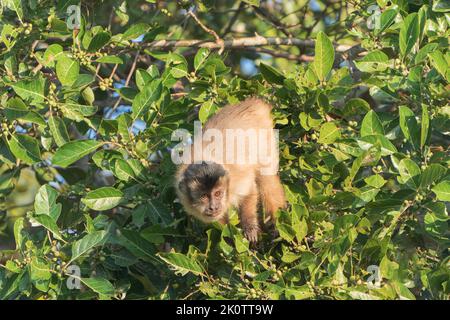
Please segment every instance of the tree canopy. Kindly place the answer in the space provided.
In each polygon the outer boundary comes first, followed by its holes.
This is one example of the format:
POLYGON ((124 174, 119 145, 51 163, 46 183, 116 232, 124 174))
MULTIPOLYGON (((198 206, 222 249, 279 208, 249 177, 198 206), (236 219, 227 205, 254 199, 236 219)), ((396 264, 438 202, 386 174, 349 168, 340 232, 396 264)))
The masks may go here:
POLYGON ((448 0, 341 1, 337 0, 148 1, 126 0, 100 1, 0 0, 0 299, 222 299, 447 299, 450 290, 448 204, 450 199, 449 150, 450 107, 449 102, 449 43, 450 4, 448 0), (277 234, 264 233, 258 248, 251 248, 241 232, 237 214, 233 211, 229 225, 205 225, 188 217, 177 200, 172 186, 175 167, 170 156, 173 130, 183 128, 192 132, 194 119, 204 122, 224 105, 236 103, 250 96, 259 96, 274 105, 273 115, 280 134, 280 174, 290 206, 278 213, 277 234))

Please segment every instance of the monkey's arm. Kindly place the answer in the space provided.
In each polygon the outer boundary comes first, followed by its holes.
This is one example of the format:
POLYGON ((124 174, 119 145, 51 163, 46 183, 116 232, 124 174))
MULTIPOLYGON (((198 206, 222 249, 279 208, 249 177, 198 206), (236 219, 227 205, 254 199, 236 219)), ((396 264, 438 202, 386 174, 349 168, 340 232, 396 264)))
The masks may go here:
POLYGON ((242 198, 239 207, 240 220, 243 231, 245 236, 250 242, 255 243, 258 241, 258 236, 260 231, 257 213, 258 195, 255 183, 248 194, 242 198))

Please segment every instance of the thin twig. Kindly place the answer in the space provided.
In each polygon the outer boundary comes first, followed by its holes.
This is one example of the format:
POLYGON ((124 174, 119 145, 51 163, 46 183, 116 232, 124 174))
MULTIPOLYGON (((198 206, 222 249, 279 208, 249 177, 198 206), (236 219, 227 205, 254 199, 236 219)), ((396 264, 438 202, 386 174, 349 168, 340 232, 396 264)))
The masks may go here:
POLYGON ((187 14, 192 17, 199 26, 205 31, 213 36, 216 40, 216 42, 219 46, 219 54, 221 54, 223 52, 224 48, 224 42, 215 31, 209 28, 200 21, 198 17, 194 14, 192 10, 189 10, 187 14))
POLYGON ((240 13, 245 7, 245 3, 242 1, 241 1, 239 6, 232 17, 229 21, 227 25, 224 29, 224 30, 221 34, 221 36, 222 38, 226 36, 231 30, 237 19, 240 13))
POLYGON ((292 37, 292 35, 287 29, 285 25, 268 12, 261 8, 262 7, 252 6, 256 14, 266 20, 277 29, 281 31, 284 35, 288 37, 292 37))
MULTIPOLYGON (((126 87, 128 86, 132 76, 136 67, 136 66, 140 52, 141 51, 137 51, 134 58, 133 63, 131 67, 125 82, 124 87, 126 87)), ((119 106, 122 99, 119 95, 119 97, 118 99, 112 108, 110 114, 112 114, 117 108, 119 106)))
POLYGON ((216 41, 220 41, 221 40, 218 34, 213 30, 205 26, 193 12, 194 11, 188 11, 188 13, 187 14, 191 16, 200 27, 205 31, 213 36, 216 40, 216 41))

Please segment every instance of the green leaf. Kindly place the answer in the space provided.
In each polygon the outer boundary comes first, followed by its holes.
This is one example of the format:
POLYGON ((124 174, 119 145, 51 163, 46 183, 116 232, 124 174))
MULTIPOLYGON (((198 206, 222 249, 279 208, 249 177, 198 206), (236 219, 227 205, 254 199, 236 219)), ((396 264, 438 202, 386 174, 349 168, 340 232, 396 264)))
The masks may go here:
POLYGON ((399 38, 399 42, 400 52, 403 57, 410 53, 413 47, 417 41, 419 36, 419 25, 417 13, 410 13, 404 20, 402 26, 400 30, 399 38))
POLYGON ((123 141, 128 142, 132 141, 132 136, 131 128, 133 123, 133 119, 131 117, 128 113, 122 113, 117 119, 118 128, 117 130, 121 137, 123 141))
POLYGON ((428 54, 437 50, 439 46, 438 43, 428 43, 419 50, 415 57, 415 61, 414 59, 415 64, 419 64, 420 63, 426 58, 427 58, 428 54))
POLYGON ((315 55, 313 64, 313 68, 316 74, 320 81, 324 81, 331 70, 333 66, 334 60, 335 55, 333 45, 329 38, 328 38, 326 34, 320 31, 317 36, 315 47, 315 55))
POLYGON ((94 210, 101 211, 107 210, 111 209, 115 207, 120 203, 123 198, 123 193, 119 190, 112 187, 102 187, 95 190, 89 192, 82 200, 85 205, 94 210))
POLYGON ((158 260, 155 258, 155 254, 153 245, 141 236, 138 232, 131 230, 124 229, 120 229, 118 232, 119 239, 124 247, 137 257, 149 261, 153 261, 158 260))
POLYGON ((436 238, 446 240, 448 241, 448 237, 446 237, 446 233, 448 233, 448 224, 447 219, 443 220, 439 219, 434 213, 427 212, 424 217, 424 220, 425 230, 429 233, 436 238))
POLYGON ((45 78, 38 78, 28 81, 24 80, 11 84, 11 86, 18 95, 23 99, 27 101, 30 101, 34 103, 39 103, 43 102, 46 98, 44 94, 45 84, 45 78))
POLYGON ((371 72, 369 73, 385 71, 391 64, 387 55, 383 51, 379 50, 375 50, 370 52, 360 60, 354 61, 358 69, 364 72, 371 72))
POLYGON ((205 102, 201 105, 199 112, 199 120, 203 123, 205 123, 209 117, 215 113, 218 108, 217 107, 213 102, 214 101, 210 100, 205 102))
POLYGON ((435 182, 440 180, 445 174, 447 170, 444 166, 437 164, 432 164, 426 168, 421 175, 420 180, 420 188, 423 189, 431 185, 435 182))
POLYGON ((136 178, 133 170, 129 164, 125 160, 121 159, 118 159, 114 161, 114 173, 116 177, 123 181, 129 182, 130 181, 136 180, 136 178))
POLYGON ((186 59, 182 55, 175 53, 171 52, 168 57, 166 64, 169 71, 171 75, 175 78, 179 78, 186 77, 187 75, 188 68, 186 59))
POLYGON ((53 67, 58 58, 63 56, 63 48, 61 45, 57 44, 52 44, 45 50, 43 58, 45 66, 52 67, 53 67))
POLYGON ((95 292, 99 294, 104 296, 109 297, 113 296, 115 293, 115 289, 111 282, 104 278, 98 277, 93 277, 91 278, 81 278, 80 281, 86 285, 89 288, 95 292))
POLYGON ((243 0, 243 2, 248 3, 250 5, 258 7, 260 6, 260 0, 243 0))
POLYGON ((382 124, 375 111, 371 110, 370 110, 363 119, 361 127, 361 135, 362 137, 370 135, 384 135, 384 130, 382 124))
POLYGON ((400 120, 399 118, 400 127, 406 139, 410 140, 413 145, 417 147, 420 145, 420 130, 414 112, 406 106, 399 106, 399 112, 400 120))
POLYGON ((381 149, 381 154, 382 156, 386 156, 391 155, 397 152, 396 148, 385 136, 381 135, 367 135, 369 136, 365 136, 358 140, 358 145, 364 150, 368 150, 374 146, 379 146, 381 149))
POLYGON ((100 63, 115 64, 123 64, 123 60, 119 57, 117 56, 113 56, 107 55, 109 56, 104 56, 97 59, 96 62, 100 63))
POLYGON ((15 134, 10 137, 9 143, 9 147, 11 151, 15 157, 21 160, 25 163, 30 165, 41 161, 41 156, 38 141, 34 138, 30 136, 22 134, 15 134))
POLYGON ((104 244, 109 234, 105 231, 96 231, 85 236, 81 239, 76 241, 72 244, 72 252, 71 261, 74 261, 86 253, 93 248, 104 244))
POLYGON ((315 294, 307 285, 297 287, 297 286, 288 287, 285 289, 285 293, 286 297, 291 297, 296 300, 302 300, 314 298, 315 294))
POLYGON ((210 50, 207 48, 199 48, 194 58, 194 70, 196 71, 202 68, 206 61, 210 53, 210 50))
POLYGON ((51 272, 51 268, 49 264, 43 259, 38 257, 33 257, 30 264, 30 280, 38 290, 46 292, 49 288, 50 280, 52 276, 51 272))
POLYGON ((66 101, 63 103, 59 103, 58 106, 63 113, 63 115, 67 118, 72 119, 70 120, 80 121, 84 120, 84 117, 88 117, 95 114, 97 111, 97 107, 95 106, 88 105, 84 105, 70 101, 66 101))
POLYGON ((450 201, 450 181, 446 180, 441 182, 432 188, 432 190, 436 195, 437 199, 441 201, 450 201))
POLYGON ((195 275, 199 275, 203 274, 202 268, 198 262, 195 259, 187 257, 186 255, 179 253, 171 252, 169 253, 159 253, 158 256, 165 262, 174 270, 176 274, 183 276, 190 272, 195 275))
POLYGON ((160 80, 156 80, 145 86, 141 92, 137 94, 132 103, 132 108, 133 120, 138 118, 146 112, 150 108, 151 104, 157 101, 161 97, 162 89, 162 84, 160 80))
POLYGON ((397 14, 397 10, 395 9, 390 9, 386 10, 381 14, 379 18, 380 20, 380 24, 379 29, 375 30, 375 34, 378 35, 380 34, 390 26, 394 21, 397 14))
POLYGON ((80 69, 79 62, 68 57, 64 55, 57 60, 56 66, 56 73, 62 85, 70 86, 76 81, 79 74, 80 69))
POLYGON ((345 106, 343 110, 345 116, 348 117, 352 117, 356 115, 366 113, 370 111, 370 106, 368 102, 360 98, 352 98, 346 102, 345 106))
POLYGON ((378 174, 365 178, 364 180, 366 183, 368 185, 378 189, 382 187, 386 182, 386 181, 383 177, 378 174))
POLYGON ((151 221, 155 224, 161 224, 165 226, 170 225, 174 220, 172 216, 170 211, 166 205, 160 201, 156 199, 152 200, 148 200, 138 207, 138 209, 145 210, 151 221))
POLYGON ((42 259, 37 257, 33 257, 31 263, 31 279, 32 281, 41 280, 49 280, 51 277, 50 266, 42 259))
POLYGON ((109 41, 111 39, 111 35, 107 32, 99 32, 93 37, 89 43, 87 50, 87 51, 92 52, 98 51, 99 50, 105 46, 109 41))
POLYGON ((412 160, 407 158, 401 160, 398 166, 398 168, 401 178, 401 183, 406 184, 412 188, 413 190, 418 189, 419 183, 419 178, 421 173, 420 169, 416 163, 412 160))
POLYGON ((65 144, 57 150, 53 157, 52 162, 54 166, 60 166, 64 168, 99 148, 104 143, 100 141, 90 140, 79 140, 75 141, 69 142, 65 144))
POLYGON ((43 117, 38 113, 29 109, 31 108, 27 106, 20 98, 16 97, 15 98, 9 99, 7 103, 7 108, 4 109, 6 118, 10 121, 12 121, 20 119, 29 122, 35 123, 39 125, 45 126, 46 123, 43 117))
POLYGON ((306 221, 304 220, 306 219, 299 219, 296 217, 297 218, 292 220, 297 220, 291 224, 296 234, 296 236, 298 243, 301 243, 307 235, 308 230, 308 226, 306 221))
POLYGON ((34 207, 36 215, 40 215, 43 214, 51 216, 54 221, 57 221, 61 213, 62 205, 55 202, 59 194, 55 189, 50 186, 46 184, 46 185, 41 186, 37 193, 35 198, 34 207))
POLYGON ((448 81, 450 80, 450 74, 448 62, 446 58, 442 52, 438 50, 436 50, 428 54, 429 58, 430 56, 430 61, 433 67, 448 81))
POLYGON ((48 120, 48 124, 53 138, 54 139, 56 144, 60 147, 70 141, 69 135, 66 127, 63 120, 58 117, 53 117, 55 116, 51 115, 48 120))
POLYGON ((144 88, 153 78, 146 70, 141 69, 137 69, 135 74, 136 84, 139 90, 142 91, 144 88))
POLYGON ((435 12, 450 12, 450 1, 446 0, 434 0, 433 3, 432 10, 435 12))
POLYGON ((8 260, 7 262, 6 260, 5 266, 4 264, 5 269, 11 272, 16 273, 20 273, 21 271, 21 269, 16 262, 12 260, 8 260))
POLYGON ((16 246, 16 250, 21 250, 23 249, 24 241, 24 237, 22 232, 25 226, 24 224, 25 222, 25 218, 23 217, 19 217, 14 223, 14 238, 16 246))
POLYGON ((42 214, 40 215, 34 216, 32 219, 34 220, 52 233, 54 237, 60 240, 63 240, 58 227, 54 219, 49 215, 42 214))
POLYGON ((22 1, 20 0, 8 0, 3 2, 2 1, 2 5, 5 5, 12 10, 15 11, 20 21, 22 22, 24 15, 22 1))
POLYGON ((292 242, 296 236, 296 233, 294 229, 289 225, 285 223, 277 223, 277 229, 279 232, 280 236, 284 239, 289 242, 292 242))
POLYGON ((282 85, 284 82, 285 77, 284 77, 282 73, 273 67, 264 63, 261 62, 259 66, 261 73, 266 81, 267 81, 272 84, 277 84, 282 85))
POLYGON ((136 23, 131 26, 123 33, 122 38, 124 40, 133 40, 146 33, 150 28, 150 26, 146 23, 136 23))
POLYGON ((339 139, 341 135, 340 134, 338 127, 332 122, 328 122, 324 124, 323 124, 321 128, 319 133, 319 137, 318 141, 319 143, 330 144, 339 139))
POLYGON ((421 124, 420 143, 420 148, 423 149, 427 140, 429 132, 429 126, 430 120, 428 111, 428 107, 426 105, 422 104, 422 111, 421 124))

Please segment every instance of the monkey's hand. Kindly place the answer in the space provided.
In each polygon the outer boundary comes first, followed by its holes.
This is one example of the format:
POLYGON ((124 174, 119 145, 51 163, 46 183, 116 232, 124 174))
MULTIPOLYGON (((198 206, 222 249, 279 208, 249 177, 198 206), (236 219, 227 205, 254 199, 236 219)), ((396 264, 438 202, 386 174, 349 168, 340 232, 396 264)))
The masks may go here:
POLYGON ((242 226, 244 234, 244 236, 248 239, 250 243, 255 244, 258 242, 258 237, 260 232, 260 228, 258 224, 257 223, 255 224, 245 224, 242 226))

